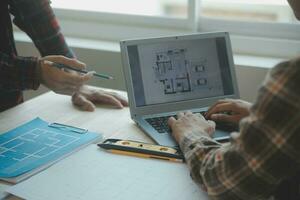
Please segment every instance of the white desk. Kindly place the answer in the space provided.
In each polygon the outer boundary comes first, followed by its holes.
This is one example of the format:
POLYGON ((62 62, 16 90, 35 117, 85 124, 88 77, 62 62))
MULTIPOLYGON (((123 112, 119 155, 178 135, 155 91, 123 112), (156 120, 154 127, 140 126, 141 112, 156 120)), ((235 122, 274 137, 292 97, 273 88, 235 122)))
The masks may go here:
MULTIPOLYGON (((52 92, 49 92, 28 101, 4 112, 0 113, 0 134, 14 128, 38 116, 43 119, 50 122, 59 122, 89 129, 90 131, 102 133, 104 137, 121 138, 142 141, 151 143, 152 142, 139 128, 135 126, 134 122, 131 120, 129 110, 128 108, 121 109, 117 109, 107 106, 98 106, 94 112, 85 112, 78 109, 72 105, 70 96, 58 95, 52 92)), ((6 187, 6 184, 0 182, 0 199, 6 187)), ((122 91, 123 96, 127 94, 122 91)))
MULTIPOLYGON (((121 109, 117 109, 107 106, 98 106, 94 112, 85 112, 78 109, 72 105, 70 96, 58 95, 52 92, 49 92, 28 101, 20 105, 1 113, 0 114, 0 134, 33 119, 38 116, 43 119, 50 122, 58 122, 76 126, 85 128, 95 132, 100 132, 106 137, 111 137, 133 139, 140 140, 146 142, 152 142, 139 128, 135 126, 134 122, 131 120, 129 110, 128 108, 121 109)), ((122 91, 123 96, 127 94, 122 91)))
MULTIPOLYGON (((129 108, 117 109, 107 106, 98 106, 94 112, 87 112, 81 111, 72 105, 70 98, 71 97, 54 94, 53 92, 49 92, 26 102, 7 111, 0 113, 0 133, 3 133, 24 123, 38 117, 50 122, 57 122, 72 125, 79 127, 86 128, 91 131, 102 133, 104 137, 119 138, 142 141, 149 143, 153 143, 150 138, 145 135, 135 124, 130 117, 129 108)), ((0 200, 2 195, 5 190, 6 185, 0 182, 0 200)), ((19 199, 11 196, 4 199, 19 199)), ((200 199, 207 199, 202 197, 199 190, 200 199)), ((121 95, 127 95, 123 91, 121 95)), ((188 177, 183 174, 184 179, 188 177)), ((195 192, 198 193, 198 189, 196 188, 195 192)))

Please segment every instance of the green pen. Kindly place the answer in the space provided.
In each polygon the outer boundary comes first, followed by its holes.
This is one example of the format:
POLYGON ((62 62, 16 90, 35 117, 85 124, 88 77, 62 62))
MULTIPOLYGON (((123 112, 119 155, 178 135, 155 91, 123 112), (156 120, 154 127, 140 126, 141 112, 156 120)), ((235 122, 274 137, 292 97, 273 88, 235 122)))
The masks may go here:
MULTIPOLYGON (((88 72, 88 71, 77 69, 64 64, 58 63, 54 63, 53 61, 52 66, 53 66, 59 69, 66 69, 74 71, 85 74, 89 73, 88 72)), ((111 79, 109 80, 113 79, 113 77, 109 75, 104 74, 100 74, 95 72, 95 73, 92 74, 92 75, 97 77, 107 79, 111 79)))

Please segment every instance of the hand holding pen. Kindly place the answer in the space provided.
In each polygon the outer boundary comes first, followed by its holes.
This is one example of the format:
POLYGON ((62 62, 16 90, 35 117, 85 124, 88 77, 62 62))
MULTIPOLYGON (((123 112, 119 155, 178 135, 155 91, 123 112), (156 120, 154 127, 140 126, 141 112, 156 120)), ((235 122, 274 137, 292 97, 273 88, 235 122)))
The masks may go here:
POLYGON ((52 63, 52 66, 57 67, 59 69, 64 69, 68 71, 74 71, 82 74, 86 74, 90 73, 94 76, 101 78, 108 79, 113 79, 113 77, 108 75, 96 73, 95 71, 87 71, 80 69, 75 68, 67 65, 66 64, 58 63, 52 63))
POLYGON ((39 59, 39 65, 38 69, 40 82, 48 88, 56 93, 70 95, 77 91, 81 86, 91 78, 92 74, 82 74, 61 70, 53 66, 53 63, 61 63, 72 66, 77 69, 85 69, 86 65, 78 60, 72 59, 62 56, 47 56, 39 59))
POLYGON ((85 83, 93 76, 99 77, 101 78, 112 79, 112 77, 107 75, 90 72, 85 71, 86 65, 78 60, 72 59, 62 56, 47 56, 40 59, 38 65, 36 69, 36 74, 39 79, 40 83, 57 93, 62 94, 72 95, 72 102, 75 106, 81 110, 88 111, 94 111, 96 107, 96 104, 104 104, 113 106, 116 108, 122 108, 128 105, 127 99, 121 95, 115 92, 108 91, 95 87, 87 86, 85 83))
POLYGON ((50 89, 57 93, 62 94, 66 94, 70 95, 77 91, 82 86, 94 75, 95 76, 108 79, 111 79, 112 77, 106 75, 100 74, 93 72, 89 72, 85 71, 86 65, 78 60, 72 59, 62 56, 47 56, 39 60, 38 75, 39 73, 40 82, 50 89))

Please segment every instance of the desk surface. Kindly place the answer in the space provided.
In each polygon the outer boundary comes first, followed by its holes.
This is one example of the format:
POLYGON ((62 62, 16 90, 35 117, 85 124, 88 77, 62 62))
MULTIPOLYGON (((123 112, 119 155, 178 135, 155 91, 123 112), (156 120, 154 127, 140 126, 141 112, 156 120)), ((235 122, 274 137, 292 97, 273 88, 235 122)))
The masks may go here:
MULTIPOLYGON (((78 109, 72 105, 70 96, 58 95, 52 92, 44 94, 15 107, 4 112, 0 113, 0 134, 16 127, 37 117, 37 116, 49 122, 58 122, 85 128, 91 131, 102 133, 104 137, 108 137, 132 139, 148 142, 153 142, 150 138, 145 135, 135 124, 130 117, 129 108, 127 107, 123 109, 118 109, 108 106, 98 106, 94 112, 85 112, 78 109)), ((125 91, 120 93, 125 96, 125 91)))
MULTIPOLYGON (((154 142, 142 132, 130 118, 129 108, 117 109, 107 106, 98 106, 94 112, 86 112, 79 110, 72 105, 70 96, 58 95, 52 92, 49 92, 28 101, 4 112, 0 113, 0 133, 5 132, 33 119, 37 116, 47 121, 63 123, 89 129, 90 131, 102 133, 105 138, 119 138, 135 140, 151 143, 154 142)), ((1 195, 5 189, 5 184, 0 183, 0 198, 1 200, 1 195)), ((126 92, 120 92, 125 96, 126 92)))

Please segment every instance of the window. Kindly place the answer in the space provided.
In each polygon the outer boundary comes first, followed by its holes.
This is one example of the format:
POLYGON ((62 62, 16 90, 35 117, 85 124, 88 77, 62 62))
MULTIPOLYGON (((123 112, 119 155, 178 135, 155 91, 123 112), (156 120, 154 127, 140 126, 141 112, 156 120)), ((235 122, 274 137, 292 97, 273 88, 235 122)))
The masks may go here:
POLYGON ((230 31, 234 51, 238 53, 260 55, 289 57, 300 53, 300 24, 295 18, 286 0, 187 0, 83 0, 52 0, 52 5, 62 25, 63 29, 65 35, 70 36, 117 41, 124 39, 147 37, 152 37, 184 33, 214 31, 230 31))
POLYGON ((295 17, 286 0, 250 0, 252 1, 246 0, 202 0, 202 15, 209 17, 226 19, 231 20, 251 21, 260 22, 274 22, 295 23, 296 21, 295 17))
POLYGON ((53 4, 52 5, 56 8, 60 8, 74 10, 80 10, 102 12, 109 13, 130 14, 135 15, 156 16, 160 16, 182 18, 187 18, 187 0, 125 0, 127 1, 121 0, 62 0, 52 0, 53 4))
POLYGON ((115 41, 126 39, 141 37, 151 37, 190 32, 192 30, 196 30, 195 13, 191 8, 195 2, 195 0, 117 0, 52 0, 52 7, 54 7, 56 15, 60 20, 65 35, 79 37, 115 41))
POLYGON ((233 35, 232 40, 234 51, 238 53, 265 56, 288 57, 296 56, 300 54, 300 24, 296 19, 291 9, 286 0, 214 0, 202 0, 199 24, 199 31, 223 30, 227 30, 233 35))

